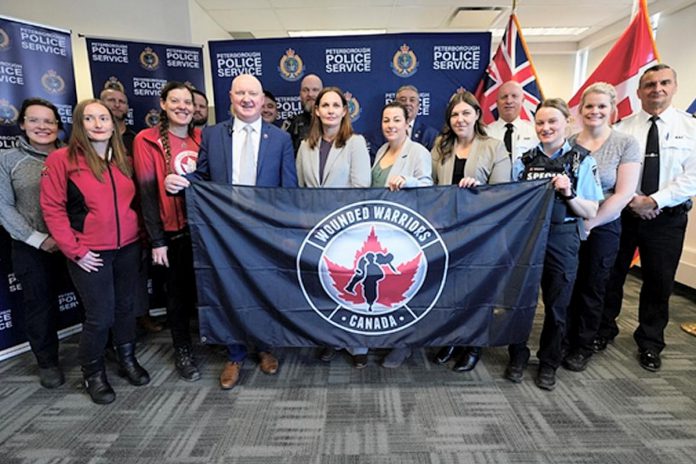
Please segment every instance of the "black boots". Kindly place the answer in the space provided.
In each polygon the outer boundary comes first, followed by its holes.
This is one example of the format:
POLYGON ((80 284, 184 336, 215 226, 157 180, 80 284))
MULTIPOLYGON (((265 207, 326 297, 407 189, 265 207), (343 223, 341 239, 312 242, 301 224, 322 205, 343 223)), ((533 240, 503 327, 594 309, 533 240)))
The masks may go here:
POLYGON ((130 384, 137 386, 141 386, 150 382, 150 378, 148 372, 140 365, 135 357, 134 351, 135 345, 133 342, 115 346, 117 355, 118 367, 118 374, 128 380, 130 384))
POLYGON ((108 381, 106 375, 103 358, 88 362, 82 366, 84 385, 93 402, 100 404, 107 404, 112 403, 115 399, 115 393, 108 381))
POLYGON ((196 365, 192 355, 192 351, 190 345, 182 345, 184 346, 175 347, 175 367, 181 378, 187 381, 196 381, 200 379, 201 375, 196 365))

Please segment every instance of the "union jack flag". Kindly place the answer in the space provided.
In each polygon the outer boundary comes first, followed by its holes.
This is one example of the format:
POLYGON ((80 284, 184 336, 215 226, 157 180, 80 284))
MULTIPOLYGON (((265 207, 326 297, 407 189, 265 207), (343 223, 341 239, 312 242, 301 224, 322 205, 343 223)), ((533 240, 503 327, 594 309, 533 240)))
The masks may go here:
POLYGON ((543 93, 540 87, 536 71, 533 65, 529 51, 523 37, 521 28, 515 14, 511 14, 501 42, 486 71, 475 93, 483 112, 483 122, 488 124, 496 120, 498 116, 496 101, 499 87, 504 83, 511 80, 518 82, 522 85, 524 92, 524 100, 520 118, 532 121, 534 112, 537 106, 543 98, 543 93))

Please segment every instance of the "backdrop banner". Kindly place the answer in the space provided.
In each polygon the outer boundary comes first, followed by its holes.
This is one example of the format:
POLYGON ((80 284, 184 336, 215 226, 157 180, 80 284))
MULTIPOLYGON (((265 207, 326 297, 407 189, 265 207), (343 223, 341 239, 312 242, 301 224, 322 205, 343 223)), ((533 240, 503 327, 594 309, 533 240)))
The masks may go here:
POLYGON ((130 108, 126 123, 137 132, 147 127, 152 127, 158 123, 160 110, 159 96, 162 88, 170 80, 186 82, 205 93, 202 47, 159 44, 87 37, 86 41, 94 96, 98 98, 103 89, 109 87, 117 88, 127 95, 130 108))
POLYGON ((325 86, 336 86, 346 92, 354 129, 365 136, 375 150, 381 142, 380 112, 382 107, 394 98, 394 94, 400 86, 410 84, 418 88, 421 98, 420 118, 429 125, 439 130, 443 126, 445 108, 450 97, 460 86, 473 92, 489 62, 491 33, 430 33, 426 34, 396 34, 288 39, 209 41, 217 122, 229 119, 229 91, 232 79, 242 73, 252 74, 260 79, 265 89, 273 93, 278 101, 280 120, 302 111, 299 95, 300 83, 303 77, 310 73, 320 76, 325 86))
POLYGON ((242 187, 196 182, 185 192, 192 235, 202 340, 207 343, 261 342, 274 347, 292 346, 375 347, 464 345, 482 346, 501 345, 525 341, 530 333, 537 302, 554 191, 546 180, 466 189, 439 187, 393 192, 383 189, 290 189, 242 187))
MULTIPOLYGON (((57 105, 65 129, 58 137, 65 139, 72 124, 72 113, 76 98, 75 83, 73 69, 70 31, 40 25, 0 16, 0 149, 12 148, 21 133, 17 125, 18 112, 24 99, 31 97, 41 97, 57 105)), ((11 255, 11 239, 4 229, 0 228, 0 313, 0 360, 7 353, 26 341, 21 293, 21 283, 16 278, 12 270, 11 255)), ((81 320, 79 301, 66 271, 54 277, 60 281, 61 292, 57 299, 60 310, 60 329, 77 324, 81 320)))
POLYGON ((64 138, 70 131, 73 107, 76 101, 76 93, 73 69, 70 31, 57 29, 0 16, 0 149, 12 148, 21 132, 17 126, 17 118, 23 100, 30 97, 41 97, 57 105, 65 130, 59 137, 64 138))

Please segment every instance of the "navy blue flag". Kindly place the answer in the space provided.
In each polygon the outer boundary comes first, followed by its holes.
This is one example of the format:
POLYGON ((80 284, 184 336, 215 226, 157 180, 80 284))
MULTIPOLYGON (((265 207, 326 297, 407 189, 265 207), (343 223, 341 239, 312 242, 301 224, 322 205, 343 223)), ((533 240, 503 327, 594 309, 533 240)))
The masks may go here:
POLYGON ((86 38, 93 91, 97 99, 104 88, 116 88, 127 95, 130 108, 126 123, 137 132, 145 128, 154 126, 159 122, 160 106, 160 91, 169 80, 185 82, 205 93, 202 50, 200 46, 160 44, 96 38, 86 38))
POLYGON ((291 189, 240 187, 210 183, 194 183, 187 191, 188 218, 192 234, 202 341, 209 343, 261 342, 274 347, 322 345, 340 347, 440 346, 454 344, 485 346, 525 341, 531 329, 537 300, 553 198, 548 182, 541 181, 465 189, 439 187, 390 192, 385 189, 291 189))
POLYGON ((326 86, 337 86, 345 92, 353 126, 356 132, 365 135, 375 152, 383 141, 381 130, 381 108, 394 99, 396 90, 402 85, 412 85, 418 88, 421 102, 418 120, 438 130, 443 127, 445 109, 452 94, 462 87, 474 91, 489 61, 491 35, 487 32, 477 33, 422 33, 327 37, 209 41, 217 122, 229 119, 229 91, 232 79, 242 73, 253 74, 261 81, 265 89, 271 91, 278 101, 279 119, 284 120, 302 111, 299 93, 301 80, 309 73, 317 74, 326 86))

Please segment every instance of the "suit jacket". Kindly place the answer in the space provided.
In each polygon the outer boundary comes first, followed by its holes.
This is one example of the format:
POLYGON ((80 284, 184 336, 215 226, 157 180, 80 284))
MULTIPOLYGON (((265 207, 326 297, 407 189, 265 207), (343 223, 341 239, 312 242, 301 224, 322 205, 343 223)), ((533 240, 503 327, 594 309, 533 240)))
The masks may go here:
POLYGON ((434 128, 425 124, 417 119, 416 120, 413 129, 413 133, 411 137, 412 140, 421 144, 427 148, 428 150, 432 150, 435 140, 438 135, 438 131, 434 128))
MULTIPOLYGON (((493 184, 511 181, 511 160, 502 141, 488 137, 475 136, 464 169, 464 176, 474 178, 482 184, 493 184)), ((439 161, 443 158, 439 148, 439 137, 432 151, 432 165, 433 179, 437 185, 451 185, 454 166, 454 156, 449 156, 444 164, 439 161)))
MULTIPOLYGON (((262 122, 258 153, 256 186, 267 187, 297 187, 297 179, 292 142, 289 134, 269 123, 262 122)), ((206 127, 203 131, 197 164, 197 170, 193 173, 186 176, 190 179, 203 180, 231 184, 233 164, 232 139, 234 135, 233 125, 234 119, 223 122, 212 126, 206 127)))
MULTIPOLYGON (((389 177, 402 175, 406 181, 404 186, 408 188, 429 186, 433 186, 431 156, 427 149, 419 143, 407 139, 404 144, 400 153, 392 166, 389 177)), ((373 166, 377 166, 387 150, 388 144, 385 143, 377 152, 373 166)))
POLYGON ((302 141, 298 152, 296 164, 299 187, 314 187, 365 188, 370 187, 371 181, 370 160, 366 142, 363 136, 355 134, 350 137, 342 148, 337 148, 333 143, 327 158, 324 170, 324 180, 319 179, 319 153, 320 141, 314 149, 310 148, 306 140, 302 141))

